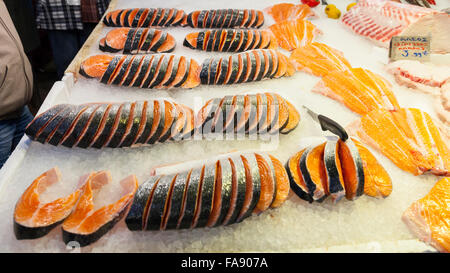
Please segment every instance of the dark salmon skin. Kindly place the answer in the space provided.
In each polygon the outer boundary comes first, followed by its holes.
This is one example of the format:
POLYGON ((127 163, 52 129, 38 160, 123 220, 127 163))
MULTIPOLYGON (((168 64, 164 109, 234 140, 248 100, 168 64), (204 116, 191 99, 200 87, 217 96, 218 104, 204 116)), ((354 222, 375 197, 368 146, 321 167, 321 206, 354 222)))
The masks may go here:
MULTIPOLYGON (((195 60, 182 56, 177 56, 173 54, 161 53, 150 56, 146 55, 138 55, 134 56, 128 55, 117 55, 113 57, 106 55, 95 55, 88 58, 90 67, 93 71, 88 70, 86 66, 82 64, 83 75, 95 75, 102 83, 107 84, 145 88, 165 89, 174 87, 189 88, 193 88, 200 85, 200 66, 195 60), (175 77, 179 74, 183 74, 183 77, 175 77), (95 64, 97 59, 100 64, 95 64), (179 61, 184 58, 183 62, 179 61)), ((154 51, 158 48, 165 47, 168 37, 166 33, 165 36, 158 35, 161 39, 157 38, 157 41, 151 41, 147 44, 147 39, 140 44, 144 51, 154 51)), ((151 31, 150 29, 147 34, 150 35, 151 31)), ((94 76, 87 76, 92 79, 94 76)))
POLYGON ((192 109, 176 103, 163 100, 141 101, 121 103, 92 103, 77 105, 64 104, 54 106, 36 117, 25 130, 30 139, 53 145, 62 145, 67 147, 94 148, 113 147, 128 147, 139 144, 152 144, 157 141, 162 142, 172 140, 181 140, 194 132, 194 117, 192 109), (171 106, 171 111, 165 112, 166 105, 171 106), (166 118, 171 120, 171 124, 166 122, 166 118))
POLYGON ((185 19, 186 15, 184 11, 179 9, 169 8, 147 8, 145 9, 131 9, 115 10, 107 13, 104 18, 103 22, 106 26, 115 27, 140 27, 163 26, 175 26, 180 24, 185 19), (117 19, 115 21, 114 18, 119 18, 123 15, 121 14, 125 14, 123 22, 117 19))
POLYGON ((196 161, 191 168, 178 173, 174 172, 166 173, 157 167, 151 170, 153 176, 138 188, 126 220, 129 230, 156 230, 187 229, 228 225, 240 222, 256 212, 260 213, 268 208, 274 199, 277 204, 270 208, 279 207, 286 199, 289 192, 289 183, 286 172, 281 164, 276 158, 266 154, 245 153, 240 155, 236 153, 208 159, 204 161, 196 161), (268 160, 267 169, 268 173, 260 171, 261 156, 268 160), (262 209, 256 207, 261 200, 268 205, 262 209), (271 200, 266 200, 268 192, 271 200), (262 188, 262 179, 265 183, 262 188))
POLYGON ((219 9, 215 10, 206 10, 194 11, 187 15, 187 20, 181 25, 189 26, 195 28, 258 28, 262 26, 264 22, 264 16, 262 12, 263 11, 255 10, 223 9, 219 9), (248 14, 245 18, 244 14, 248 14))
POLYGON ((254 49, 252 50, 234 54, 230 57, 216 58, 210 58, 203 61, 199 77, 202 84, 214 85, 223 84, 241 83, 246 82, 259 81, 268 78, 278 78, 284 76, 292 76, 291 72, 288 68, 292 66, 286 56, 285 56, 276 50, 270 49, 254 49), (273 66, 275 62, 278 66, 273 66), (221 71, 222 68, 226 71, 221 71))
POLYGON ((276 42, 274 38, 270 32, 266 30, 234 29, 222 29, 220 30, 210 30, 194 33, 189 33, 185 38, 183 45, 190 48, 195 49, 204 50, 205 47, 207 51, 236 52, 240 52, 255 49, 266 49, 273 46, 276 42), (204 40, 204 37, 209 35, 210 39, 208 41, 204 40), (257 38, 259 42, 255 42, 257 38))

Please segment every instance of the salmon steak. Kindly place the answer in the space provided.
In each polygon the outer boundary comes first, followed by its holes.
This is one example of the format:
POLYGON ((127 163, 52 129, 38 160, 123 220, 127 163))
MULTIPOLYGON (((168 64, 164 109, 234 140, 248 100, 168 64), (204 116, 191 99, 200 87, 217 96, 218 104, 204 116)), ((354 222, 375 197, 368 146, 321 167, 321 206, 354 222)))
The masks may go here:
POLYGON ((370 112, 348 126, 348 131, 353 135, 357 137, 364 143, 379 151, 387 157, 396 165, 401 169, 415 175, 419 175, 429 172, 436 175, 445 176, 450 176, 450 150, 440 131, 428 113, 415 108, 403 108, 393 111, 380 108, 370 112))
POLYGON ((186 106, 165 100, 151 100, 120 103, 90 103, 79 105, 64 104, 56 105, 35 117, 26 128, 26 134, 31 140, 56 146, 88 148, 121 147, 127 147, 166 141, 188 139, 194 132, 194 115, 193 110, 186 106))
POLYGON ((200 66, 195 60, 182 56, 178 56, 173 54, 161 53, 162 54, 144 55, 117 55, 113 56, 107 55, 94 55, 87 58, 82 62, 79 71, 80 74, 88 78, 98 78, 102 84, 144 88, 153 89, 166 89, 174 87, 191 88, 198 86, 200 83, 199 75, 200 71, 200 66))
POLYGON ((392 181, 389 175, 381 164, 377 160, 375 156, 370 152, 368 148, 358 141, 352 137, 352 140, 361 158, 364 170, 364 193, 369 196, 380 198, 384 198, 390 195, 392 191, 392 181))
POLYGON ((191 164, 187 162, 174 164, 170 167, 180 171, 175 172, 158 168, 153 169, 154 174, 144 183, 140 185, 135 195, 130 209, 125 221, 129 230, 133 231, 142 230, 155 230, 188 229, 229 225, 241 222, 252 215, 260 214, 270 208, 275 208, 281 206, 287 198, 289 193, 289 181, 285 170, 278 159, 268 154, 262 153, 234 153, 220 156, 191 164))
POLYGON ((82 192, 82 189, 78 189, 69 195, 59 198, 47 203, 41 201, 40 196, 50 187, 56 183, 61 183, 61 174, 58 168, 54 167, 37 177, 22 195, 16 204, 14 214, 14 231, 15 235, 18 240, 27 239, 34 239, 42 237, 49 233, 53 229, 64 221, 72 212, 82 192))
POLYGON ((106 13, 103 19, 103 23, 107 26, 112 27, 134 27, 132 28, 141 27, 146 28, 154 26, 155 27, 162 27, 175 26, 180 25, 185 18, 186 14, 183 10, 171 8, 134 8, 132 9, 120 9, 116 10, 106 13))
POLYGON ((329 73, 333 71, 344 71, 348 70, 352 68, 350 64, 341 51, 334 49, 323 43, 313 42, 302 47, 295 49, 290 56, 289 59, 294 66, 297 71, 301 71, 306 72, 312 74, 316 76, 323 77, 329 73))
POLYGON ((362 195, 365 194, 372 197, 383 198, 391 194, 392 188, 391 178, 370 151, 355 139, 351 138, 344 141, 336 137, 334 137, 321 144, 308 146, 291 156, 285 166, 290 183, 290 187, 295 194, 300 198, 310 203, 315 202, 323 202, 326 198, 330 197, 333 203, 336 203, 344 197, 349 200, 355 200, 362 195))
POLYGON ((273 35, 277 40, 279 46, 287 51, 291 51, 297 48, 305 46, 313 42, 318 35, 323 33, 315 25, 310 22, 306 20, 300 19, 296 19, 292 20, 288 20, 273 24, 269 28, 273 35))
POLYGON ((295 107, 282 97, 274 93, 257 93, 257 94, 226 96, 222 98, 209 99, 197 113, 195 121, 196 134, 208 139, 218 137, 223 137, 227 135, 233 136, 238 135, 256 136, 273 135, 278 133, 287 134, 296 128, 300 120, 300 115, 295 107))
POLYGON ((63 237, 64 243, 77 242, 82 247, 92 244, 98 240, 110 230, 125 216, 136 192, 138 187, 138 181, 134 175, 128 176, 120 182, 123 192, 121 198, 115 202, 96 209, 95 203, 97 202, 96 197, 100 190, 106 185, 111 182, 111 174, 107 171, 92 172, 88 177, 82 189, 83 191, 76 206, 71 214, 64 221, 62 225, 63 237))
MULTIPOLYGON (((379 45, 387 48, 392 37, 399 35, 406 35, 408 27, 414 28, 414 23, 419 21, 421 18, 439 13, 438 11, 432 9, 389 1, 369 0, 360 1, 343 15, 341 19, 342 23, 357 34, 367 38, 379 45)), ((434 32, 427 28, 427 31, 422 31, 418 33, 434 32)))
POLYGON ((403 214, 402 219, 409 229, 416 237, 435 248, 440 252, 449 253, 450 251, 450 225, 449 221, 450 217, 450 178, 441 178, 433 187, 427 195, 411 204, 403 214))
POLYGON ((209 30, 190 33, 186 35, 183 45, 189 48, 206 51, 233 52, 240 52, 255 49, 275 49, 279 47, 276 40, 270 31, 266 30, 240 29, 223 29, 219 30, 209 30))
POLYGON ((189 26, 193 28, 257 28, 261 27, 264 23, 264 15, 262 11, 250 9, 214 9, 210 10, 200 10, 194 11, 188 14, 182 22, 182 26, 189 26))
POLYGON ((203 61, 200 73, 200 80, 201 84, 210 85, 218 85, 259 81, 268 78, 279 78, 283 76, 290 76, 295 73, 295 69, 286 56, 277 50, 269 49, 255 49, 240 53, 236 53, 226 57, 216 58, 208 58, 203 61))
POLYGON ((264 11, 268 13, 274 20, 277 23, 287 20, 305 19, 316 18, 318 17, 316 13, 312 10, 312 8, 305 4, 300 4, 296 5, 291 3, 279 3, 281 4, 276 4, 272 6, 265 8, 264 11))
POLYGON ((172 35, 160 30, 149 28, 127 28, 123 27, 121 28, 115 28, 108 32, 105 37, 101 39, 99 46, 100 50, 113 53, 120 52, 124 54, 141 54, 154 53, 166 53, 171 52, 175 49, 176 43, 175 39, 172 35))
POLYGON ((400 108, 396 98, 392 90, 391 84, 381 76, 366 69, 360 68, 353 68, 343 71, 332 71, 322 78, 314 87, 312 91, 329 97, 343 104, 352 111, 360 115, 366 114, 372 110, 382 108, 389 110, 395 110, 400 108))

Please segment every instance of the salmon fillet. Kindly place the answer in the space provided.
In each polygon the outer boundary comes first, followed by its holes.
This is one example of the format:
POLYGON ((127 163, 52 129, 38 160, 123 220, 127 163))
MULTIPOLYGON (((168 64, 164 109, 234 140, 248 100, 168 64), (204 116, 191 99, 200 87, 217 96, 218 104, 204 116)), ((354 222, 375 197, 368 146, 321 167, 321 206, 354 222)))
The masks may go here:
POLYGON ((450 252, 450 178, 443 178, 437 182, 427 195, 415 202, 411 204, 409 208, 402 214, 402 219, 412 233, 421 240, 431 245, 441 252, 450 252))
POLYGON ((318 18, 317 14, 306 4, 301 4, 297 5, 290 3, 280 3, 263 9, 274 19, 276 23, 286 20, 301 19, 318 18))
POLYGON ((280 47, 286 50, 291 51, 295 49, 312 43, 317 35, 322 34, 322 31, 318 29, 315 25, 310 22, 306 20, 300 19, 293 20, 288 20, 277 23, 270 26, 269 28, 273 34, 276 38, 280 47))
POLYGON ((396 165, 400 168, 415 175, 420 175, 427 172, 437 175, 450 176, 450 153, 448 144, 444 139, 440 131, 432 119, 427 113, 415 108, 401 108, 395 111, 391 111, 384 109, 377 109, 370 112, 355 122, 348 126, 348 132, 353 135, 358 136, 361 140, 375 149, 377 149, 386 156, 396 165))
POLYGON ((396 98, 393 93, 389 82, 379 75, 372 72, 366 69, 360 68, 353 68, 346 71, 334 71, 329 73, 318 82, 312 91, 329 97, 340 102, 356 113, 363 115, 377 108, 384 108, 390 110, 394 110, 400 108, 396 98))
POLYGON ((314 42, 302 47, 298 48, 293 51, 289 59, 294 66, 297 71, 303 71, 312 74, 316 76, 322 77, 333 71, 342 71, 349 70, 351 67, 350 63, 348 62, 340 51, 330 47, 322 43, 314 42))

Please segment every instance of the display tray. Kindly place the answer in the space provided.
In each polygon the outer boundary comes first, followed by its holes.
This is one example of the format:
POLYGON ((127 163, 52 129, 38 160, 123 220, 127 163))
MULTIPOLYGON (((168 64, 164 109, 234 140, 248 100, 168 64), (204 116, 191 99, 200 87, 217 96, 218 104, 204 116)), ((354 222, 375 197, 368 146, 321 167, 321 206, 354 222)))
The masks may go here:
MULTIPOLYGON (((110 28, 100 23, 74 61, 62 81, 56 82, 41 108, 41 112, 58 103, 115 102, 162 98, 168 98, 191 107, 196 111, 210 98, 231 95, 264 92, 276 92, 294 104, 301 114, 300 124, 292 133, 267 141, 243 139, 235 140, 190 140, 181 142, 163 143, 142 147, 113 149, 107 148, 102 150, 58 147, 32 142, 25 136, 0 173, 0 232, 0 252, 67 252, 59 226, 41 239, 17 241, 13 231, 13 218, 14 206, 23 192, 35 178, 45 171, 55 166, 59 167, 67 184, 74 183, 82 175, 91 171, 110 170, 114 181, 111 191, 119 189, 119 180, 134 173, 142 184, 149 177, 151 169, 156 166, 190 160, 206 159, 221 153, 252 150, 267 151, 274 155, 284 163, 288 158, 307 144, 320 141, 327 134, 322 132, 319 127, 302 109, 304 105, 345 125, 357 119, 357 115, 338 102, 310 91, 320 78, 299 71, 291 77, 225 86, 199 86, 193 89, 149 90, 109 86, 104 85, 93 79, 86 79, 76 74, 79 64, 84 57, 99 53, 98 42, 110 28)), ((432 175, 415 176, 399 169, 388 159, 372 149, 371 150, 392 178, 393 188, 392 194, 383 200, 365 196, 353 201, 342 200, 334 205, 329 198, 322 203, 306 203, 291 192, 288 199, 280 208, 268 210, 260 215, 251 217, 241 223, 224 227, 174 231, 130 232, 122 220, 97 242, 80 250, 84 252, 419 252, 435 250, 415 238, 401 220, 401 215, 411 203, 424 196, 439 178, 432 175)), ((435 117, 431 98, 398 85, 392 76, 385 71, 384 66, 387 62, 388 50, 376 46, 364 38, 356 35, 341 25, 340 21, 326 18, 322 7, 315 9, 321 18, 310 20, 324 33, 316 40, 342 51, 353 67, 363 67, 383 76, 392 83, 394 92, 401 106, 420 108, 435 117)), ((244 8, 263 9, 278 2, 299 2, 295 1, 195 1, 168 0, 161 2, 161 7, 183 8, 188 14, 192 10, 219 8, 244 8)), ((182 46, 184 35, 200 29, 171 27, 166 30, 176 38, 177 46, 173 54, 189 56, 201 63, 204 59, 212 56, 229 54, 195 51, 182 46)), ((113 2, 113 8, 151 7, 150 3, 134 0, 113 2)), ((333 3, 343 12, 350 1, 327 1, 333 3)), ((265 13, 266 20, 263 29, 273 23, 272 19, 265 13)), ((114 201, 115 195, 106 196, 103 202, 114 201)))

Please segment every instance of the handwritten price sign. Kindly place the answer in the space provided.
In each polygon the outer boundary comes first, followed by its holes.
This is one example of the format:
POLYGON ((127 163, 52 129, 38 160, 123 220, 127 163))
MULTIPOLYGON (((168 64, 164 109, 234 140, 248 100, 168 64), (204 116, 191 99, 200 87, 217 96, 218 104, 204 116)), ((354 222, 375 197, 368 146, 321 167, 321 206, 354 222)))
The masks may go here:
POLYGON ((393 36, 390 42, 389 58, 393 61, 397 60, 406 59, 424 61, 428 61, 430 58, 429 52, 430 52, 430 36, 393 36))

